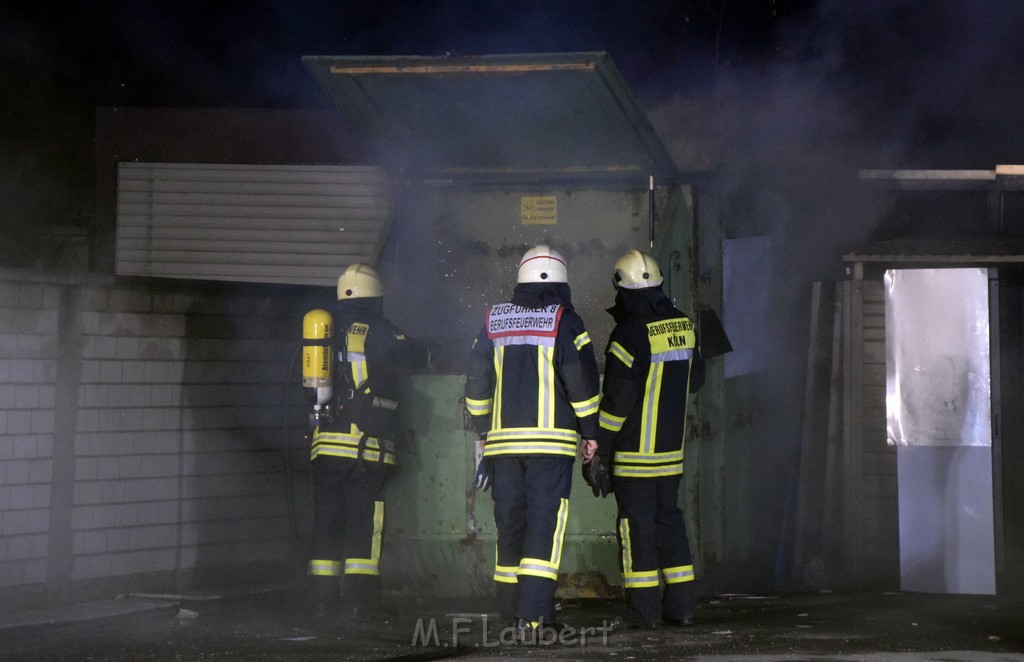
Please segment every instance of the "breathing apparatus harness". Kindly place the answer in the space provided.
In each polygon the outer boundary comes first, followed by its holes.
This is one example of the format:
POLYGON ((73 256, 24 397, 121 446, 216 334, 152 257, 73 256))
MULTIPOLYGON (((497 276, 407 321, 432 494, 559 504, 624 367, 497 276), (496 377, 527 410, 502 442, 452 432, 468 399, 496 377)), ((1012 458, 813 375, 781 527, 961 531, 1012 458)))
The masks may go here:
POLYGON ((351 365, 349 342, 351 328, 357 321, 356 317, 343 318, 337 324, 328 311, 313 309, 304 317, 303 386, 315 389, 315 403, 309 417, 310 427, 314 429, 320 425, 333 423, 338 417, 350 424, 356 424, 361 433, 358 444, 357 460, 363 460, 368 438, 375 437, 378 441, 378 462, 383 464, 385 456, 385 440, 393 440, 398 402, 373 393, 369 375, 356 385, 351 370, 342 370, 341 379, 334 372, 332 338, 336 330, 341 329, 343 334, 338 359, 342 366, 351 365), (344 383, 335 386, 342 378, 344 383))
MULTIPOLYGON (((371 395, 370 377, 368 376, 356 385, 350 370, 342 370, 346 387, 338 389, 331 417, 342 414, 351 423, 356 423, 361 433, 357 446, 357 461, 361 461, 364 457, 368 437, 373 426, 371 422, 374 413, 373 409, 375 396, 371 395)), ((348 348, 348 330, 352 322, 347 322, 340 327, 346 330, 339 357, 341 364, 346 365, 350 363, 348 348)), ((381 436, 377 436, 378 442, 378 462, 383 464, 385 455, 384 440, 381 436)))

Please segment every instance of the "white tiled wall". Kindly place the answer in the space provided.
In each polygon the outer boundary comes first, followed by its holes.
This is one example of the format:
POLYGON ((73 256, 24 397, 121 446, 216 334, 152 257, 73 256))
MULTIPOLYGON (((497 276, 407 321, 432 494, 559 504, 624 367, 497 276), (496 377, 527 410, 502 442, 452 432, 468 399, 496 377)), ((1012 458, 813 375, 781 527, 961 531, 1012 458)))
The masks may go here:
POLYGON ((46 579, 53 436, 56 361, 54 355, 57 339, 57 286, 38 283, 5 281, 0 282, 0 586, 38 583, 46 579))
POLYGON ((214 295, 193 284, 139 281, 126 285, 100 279, 78 282, 5 271, 0 286, 0 588, 192 569, 203 566, 284 560, 289 548, 283 453, 290 356, 301 335, 290 306, 283 305, 274 292, 256 285, 244 291, 219 288, 214 295), (60 408, 58 378, 77 378, 77 403, 60 408), (69 502, 70 512, 57 513, 54 506, 69 502))

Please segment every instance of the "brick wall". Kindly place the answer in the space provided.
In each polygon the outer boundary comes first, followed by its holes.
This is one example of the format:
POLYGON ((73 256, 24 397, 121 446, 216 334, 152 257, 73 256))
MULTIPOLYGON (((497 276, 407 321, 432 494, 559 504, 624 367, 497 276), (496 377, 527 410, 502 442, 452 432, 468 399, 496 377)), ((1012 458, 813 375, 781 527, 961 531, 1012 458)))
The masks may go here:
MULTIPOLYGON (((0 283, 0 588, 44 589, 59 593, 110 578, 134 578, 147 587, 181 586, 203 570, 294 562, 294 544, 286 499, 285 446, 289 440, 297 494, 307 494, 302 429, 304 412, 297 376, 289 372, 301 331, 301 316, 323 293, 313 289, 86 277, 64 278, 20 271, 3 271, 0 283)), ((308 499, 298 498, 298 528, 308 516, 308 499)))

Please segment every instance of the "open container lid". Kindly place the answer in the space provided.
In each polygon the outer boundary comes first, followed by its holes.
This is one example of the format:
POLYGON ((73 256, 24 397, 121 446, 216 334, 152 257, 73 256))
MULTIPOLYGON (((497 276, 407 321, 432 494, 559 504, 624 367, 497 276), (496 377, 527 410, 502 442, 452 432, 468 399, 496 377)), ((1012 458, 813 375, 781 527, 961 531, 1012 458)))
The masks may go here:
POLYGON ((677 169, 668 152, 605 52, 468 56, 305 56, 303 63, 346 117, 374 137, 380 164, 401 168, 424 179, 532 180, 608 178, 636 179, 676 177, 677 169))

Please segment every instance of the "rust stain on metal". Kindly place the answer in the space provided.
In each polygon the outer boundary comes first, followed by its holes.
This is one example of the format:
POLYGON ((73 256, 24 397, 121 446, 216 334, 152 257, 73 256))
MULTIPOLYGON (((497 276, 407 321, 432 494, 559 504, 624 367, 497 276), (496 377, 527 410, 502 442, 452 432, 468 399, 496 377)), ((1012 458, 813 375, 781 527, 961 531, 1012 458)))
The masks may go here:
POLYGON ((482 543, 478 538, 479 528, 476 523, 475 512, 475 506, 476 488, 472 484, 467 490, 465 499, 466 503, 465 513, 466 513, 465 537, 458 540, 459 544, 472 548, 477 561, 482 564, 487 562, 482 543))
POLYGON ((584 598, 612 598, 621 596, 621 588, 611 585, 604 574, 596 571, 589 571, 576 573, 559 573, 558 588, 560 594, 567 597, 584 598))
POLYGON ((387 74, 461 74, 524 73, 558 71, 592 71, 597 67, 594 62, 577 63, 493 64, 444 64, 357 66, 348 67, 342 66, 331 66, 329 70, 331 74, 348 75, 387 74))
POLYGON ((641 172, 641 167, 631 164, 609 164, 602 166, 570 165, 556 168, 534 167, 448 167, 437 169, 437 173, 466 174, 484 174, 488 173, 499 174, 533 174, 586 173, 625 172, 641 172))
POLYGON ((476 524, 475 513, 475 502, 476 490, 474 485, 470 485, 466 492, 465 499, 465 516, 466 520, 465 529, 466 538, 463 540, 475 540, 479 529, 476 524))

